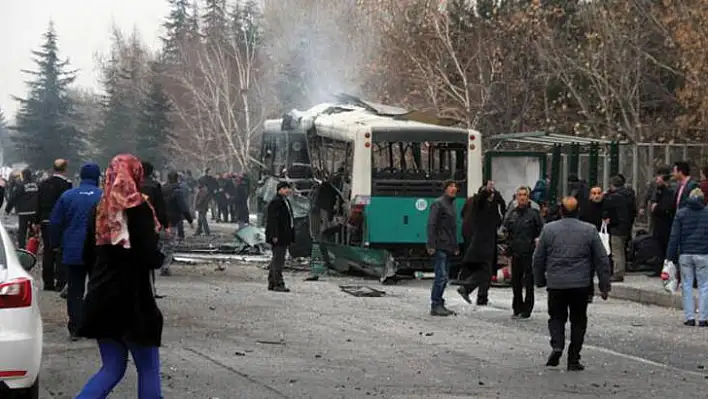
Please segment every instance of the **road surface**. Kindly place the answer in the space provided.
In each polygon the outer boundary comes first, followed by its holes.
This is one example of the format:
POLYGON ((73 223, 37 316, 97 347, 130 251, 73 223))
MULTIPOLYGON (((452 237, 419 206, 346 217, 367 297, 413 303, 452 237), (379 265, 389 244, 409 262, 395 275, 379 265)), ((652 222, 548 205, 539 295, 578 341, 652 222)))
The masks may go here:
MULTIPOLYGON (((449 307, 460 313, 457 317, 433 318, 428 315, 429 280, 382 288, 377 282, 345 278, 325 278, 317 282, 304 282, 304 274, 288 274, 285 279, 294 291, 288 294, 266 292, 266 271, 255 265, 233 265, 222 271, 213 265, 173 267, 174 276, 159 279, 158 290, 167 297, 158 300, 165 316, 164 346, 161 351, 164 397, 173 399, 292 398, 515 398, 708 398, 708 329, 682 327, 680 312, 613 300, 591 304, 589 329, 582 360, 587 371, 567 373, 563 367, 548 369, 543 366, 549 350, 546 323, 545 293, 538 291, 536 308, 530 321, 510 320, 510 290, 496 288, 491 294, 492 307, 479 308, 465 304, 451 287, 447 293, 449 307), (385 298, 359 298, 340 291, 339 284, 364 284, 387 291, 385 298)), ((43 398, 73 398, 99 365, 98 351, 93 341, 69 342, 65 329, 64 302, 54 293, 41 296, 45 328, 45 349, 42 376, 43 398)), ((131 365, 124 381, 114 391, 113 398, 136 398, 136 373, 131 365)))

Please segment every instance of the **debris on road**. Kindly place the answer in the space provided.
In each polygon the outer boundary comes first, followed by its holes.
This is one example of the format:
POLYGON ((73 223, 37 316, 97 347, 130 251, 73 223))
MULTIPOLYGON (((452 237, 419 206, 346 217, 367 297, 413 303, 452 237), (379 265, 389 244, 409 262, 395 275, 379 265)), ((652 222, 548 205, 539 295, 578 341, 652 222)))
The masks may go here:
POLYGON ((285 341, 278 341, 260 340, 256 340, 257 343, 269 345, 284 345, 286 344, 285 341))
POLYGON ((386 292, 379 290, 374 289, 368 286, 348 285, 340 285, 339 287, 342 291, 347 293, 353 296, 360 297, 382 297, 386 295, 386 292))

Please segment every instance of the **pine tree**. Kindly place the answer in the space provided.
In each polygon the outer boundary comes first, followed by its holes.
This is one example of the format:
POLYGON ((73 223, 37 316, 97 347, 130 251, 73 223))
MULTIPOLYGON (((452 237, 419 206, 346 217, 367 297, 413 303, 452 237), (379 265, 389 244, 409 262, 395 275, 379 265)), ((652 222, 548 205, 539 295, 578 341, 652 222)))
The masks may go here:
POLYGON ((112 157, 119 153, 134 153, 137 148, 137 131, 140 112, 139 107, 143 97, 143 89, 146 77, 145 64, 147 55, 136 35, 132 36, 127 43, 120 34, 116 33, 111 57, 104 68, 104 85, 106 94, 103 103, 103 122, 99 133, 97 147, 100 154, 99 161, 105 163, 109 162, 112 157))
POLYGON ((20 103, 20 108, 16 116, 16 129, 18 134, 13 139, 13 146, 18 158, 34 167, 46 168, 56 159, 60 157, 77 162, 82 142, 69 122, 73 112, 73 106, 68 95, 68 89, 75 79, 75 71, 67 71, 68 61, 59 61, 57 36, 51 21, 44 36, 44 43, 39 50, 33 52, 37 69, 36 71, 22 71, 32 76, 33 80, 28 82, 29 92, 27 98, 16 98, 20 103))
POLYGON ((166 35, 162 38, 163 44, 163 52, 168 58, 173 59, 178 56, 180 46, 189 38, 189 34, 192 27, 189 12, 190 4, 189 0, 167 0, 171 8, 166 21, 163 26, 166 30, 166 35))
POLYGON ((158 62, 152 62, 151 67, 150 86, 149 91, 141 103, 140 110, 141 111, 137 131, 137 153, 140 158, 152 162, 156 167, 161 168, 165 167, 168 162, 167 155, 167 143, 171 134, 171 126, 169 116, 172 109, 171 104, 161 81, 162 75, 162 65, 158 62))
POLYGON ((202 34, 209 43, 219 44, 221 40, 224 40, 228 32, 228 20, 225 0, 205 0, 205 12, 202 17, 203 25, 202 23, 203 29, 202 34))

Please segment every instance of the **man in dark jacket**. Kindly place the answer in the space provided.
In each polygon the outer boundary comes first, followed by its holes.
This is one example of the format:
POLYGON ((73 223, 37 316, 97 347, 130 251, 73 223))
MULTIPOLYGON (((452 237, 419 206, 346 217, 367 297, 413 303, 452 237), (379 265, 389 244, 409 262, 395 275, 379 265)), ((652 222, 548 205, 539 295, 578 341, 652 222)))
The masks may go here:
POLYGON ((218 190, 218 183, 215 177, 211 175, 211 169, 207 168, 204 175, 198 181, 206 186, 209 193, 209 198, 211 209, 211 217, 212 221, 216 221, 218 218, 218 210, 216 205, 215 196, 218 190))
POLYGON ((247 178, 242 174, 236 176, 236 191, 234 200, 235 206, 236 221, 239 229, 249 224, 249 211, 248 204, 249 190, 247 178))
POLYGON ((206 236, 210 236, 210 229, 208 223, 207 217, 207 213, 209 208, 209 193, 208 189, 203 182, 198 182, 198 188, 195 200, 195 208, 197 215, 197 229, 194 236, 200 236, 203 232, 206 236))
POLYGON ((531 257, 535 247, 535 242, 539 235, 543 226, 543 221, 539 211, 530 206, 530 190, 526 187, 520 187, 516 192, 517 206, 508 212, 503 223, 504 228, 507 233, 507 252, 511 259, 511 272, 513 295, 513 318, 529 319, 534 306, 534 285, 531 257))
POLYGON ((622 179, 616 175, 610 179, 610 187, 604 198, 603 209, 603 220, 608 226, 608 232, 610 236, 611 255, 614 268, 612 279, 613 282, 619 282, 623 281, 626 270, 626 249, 627 237, 631 228, 629 210, 628 197, 619 190, 623 185, 622 179))
POLYGON ((591 188, 589 201, 585 205, 581 205, 579 211, 579 216, 580 220, 594 225, 598 231, 601 229, 603 212, 603 204, 604 200, 602 187, 596 186, 591 188))
POLYGON ((675 212, 676 212, 685 206, 690 192, 699 187, 698 184, 695 180, 691 178, 690 171, 690 166, 686 161, 675 162, 673 169, 673 177, 676 182, 676 186, 674 190, 674 200, 675 212))
POLYGON ((142 162, 144 177, 141 189, 142 194, 146 195, 155 212, 157 218, 160 224, 162 229, 166 230, 170 227, 166 212, 166 207, 162 187, 160 183, 154 179, 154 166, 149 162, 142 162))
POLYGON ((610 289, 610 266, 607 254, 595 227, 578 220, 578 201, 573 197, 565 197, 561 204, 562 219, 544 226, 533 256, 533 268, 537 288, 547 287, 549 320, 548 325, 551 341, 552 352, 547 361, 547 366, 554 367, 558 365, 565 347, 565 326, 569 317, 571 325, 570 342, 568 349, 567 370, 572 371, 580 371, 585 369, 580 362, 580 354, 587 326, 588 295, 591 290, 593 274, 597 273, 602 299, 607 300, 610 289))
MULTIPOLYGON (((674 216, 674 193, 670 186, 670 168, 661 168, 657 170, 655 181, 655 192, 650 207, 652 223, 652 235, 661 250, 661 259, 664 259, 669 240, 672 225, 674 216)), ((659 276, 661 272, 661 264, 659 263, 654 271, 654 276, 659 276)))
MULTIPOLYGON (((15 209, 18 216, 18 221, 17 242, 19 248, 25 248, 28 231, 35 219, 37 208, 37 204, 38 186, 35 181, 31 169, 26 169, 21 172, 21 179, 16 179, 13 185, 8 202, 5 209, 7 216, 15 209)), ((44 280, 44 284, 45 290, 55 290, 54 278, 52 273, 51 280, 44 280)))
POLYGON ((505 204, 499 193, 494 189, 493 182, 489 181, 469 200, 465 204, 462 209, 464 249, 463 269, 467 272, 467 276, 457 291, 467 303, 471 303, 470 293, 478 288, 477 297, 477 306, 484 306, 488 304, 488 292, 496 260, 497 230, 501 223, 505 204))
POLYGON ((443 296, 449 279, 450 259, 453 255, 459 254, 459 245, 457 237, 458 232, 457 223, 457 212, 455 206, 455 201, 458 190, 455 181, 445 181, 444 186, 444 194, 433 202, 430 207, 427 226, 427 250, 429 255, 434 256, 434 280, 431 291, 431 306, 430 315, 435 316, 448 316, 456 314, 446 308, 443 296))
POLYGON ((232 172, 224 175, 224 190, 226 198, 226 205, 228 216, 226 222, 235 223, 237 222, 236 207, 236 201, 237 189, 235 176, 232 172))
MULTIPOLYGON (((51 248, 50 243, 51 242, 49 221, 51 213, 55 205, 63 193, 68 190, 73 188, 73 184, 66 176, 68 166, 68 162, 63 159, 56 159, 53 165, 53 175, 39 184, 37 197, 38 199, 37 212, 35 216, 35 223, 39 225, 41 229, 42 240, 45 248, 51 248)), ((56 280, 56 291, 62 291, 66 283, 66 270, 61 261, 60 254, 54 251, 45 250, 43 253, 42 266, 43 279, 45 283, 45 289, 55 286, 54 280, 56 280)))
POLYGON ((173 259, 172 254, 176 245, 176 236, 181 240, 185 239, 183 227, 180 229, 185 219, 192 226, 193 219, 186 201, 184 192, 180 186, 179 176, 176 171, 171 171, 168 175, 167 183, 163 188, 163 194, 165 201, 165 206, 168 223, 171 229, 177 230, 177 232, 166 232, 166 238, 163 247, 165 258, 161 271, 161 275, 166 276, 170 275, 169 267, 173 259))
POLYGON ((291 291, 285 285, 282 274, 284 266, 286 252, 289 245, 295 241, 294 220, 292 208, 288 199, 291 187, 288 182, 280 182, 277 186, 277 195, 272 199, 268 205, 266 213, 266 241, 272 245, 273 256, 269 267, 268 284, 268 290, 279 292, 287 292, 291 291))
POLYGON ((84 244, 88 227, 88 223, 92 216, 92 211, 101 198, 102 190, 98 187, 100 175, 100 167, 92 162, 82 166, 80 173, 81 182, 79 186, 66 191, 59 198, 50 216, 49 226, 51 235, 51 250, 61 251, 62 257, 61 263, 66 267, 68 288, 67 295, 68 329, 73 341, 77 339, 76 335, 81 318, 82 304, 86 281, 90 269, 93 265, 85 264, 83 257, 84 244))

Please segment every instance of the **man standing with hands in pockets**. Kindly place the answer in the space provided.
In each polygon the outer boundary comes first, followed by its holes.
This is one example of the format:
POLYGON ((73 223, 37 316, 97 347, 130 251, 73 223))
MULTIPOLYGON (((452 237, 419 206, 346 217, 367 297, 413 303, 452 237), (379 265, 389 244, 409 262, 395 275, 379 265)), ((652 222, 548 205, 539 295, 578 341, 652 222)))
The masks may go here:
POLYGON ((434 280, 431 292, 431 316, 453 316, 456 313, 445 308, 443 295, 449 279, 450 265, 450 257, 459 254, 459 246, 457 238, 457 213, 455 205, 455 201, 458 189, 455 182, 450 180, 444 183, 444 194, 433 202, 430 208, 427 226, 427 251, 429 255, 434 256, 434 280))

